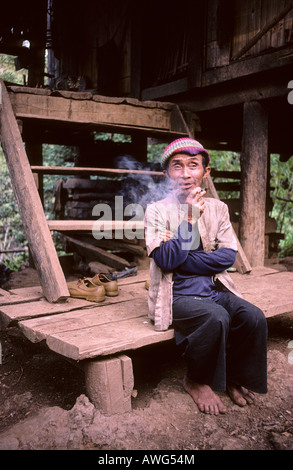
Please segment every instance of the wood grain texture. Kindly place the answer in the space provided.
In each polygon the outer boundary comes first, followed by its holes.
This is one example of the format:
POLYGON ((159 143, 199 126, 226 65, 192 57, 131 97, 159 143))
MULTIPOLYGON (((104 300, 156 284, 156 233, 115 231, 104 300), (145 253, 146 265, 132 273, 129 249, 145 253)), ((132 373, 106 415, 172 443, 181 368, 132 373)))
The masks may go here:
POLYGON ((58 302, 69 297, 67 286, 47 224, 41 201, 37 190, 22 140, 21 136, 4 82, 0 78, 0 85, 2 93, 2 99, 0 107, 1 131, 1 141, 15 194, 17 200, 23 226, 29 245, 36 269, 38 273, 45 297, 51 302, 58 302))

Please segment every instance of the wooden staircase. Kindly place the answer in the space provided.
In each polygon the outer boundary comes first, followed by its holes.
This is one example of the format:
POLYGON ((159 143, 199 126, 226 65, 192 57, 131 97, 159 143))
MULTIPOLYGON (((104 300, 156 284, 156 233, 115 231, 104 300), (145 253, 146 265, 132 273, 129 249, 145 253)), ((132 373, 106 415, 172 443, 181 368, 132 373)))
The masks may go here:
MULTIPOLYGON (((0 120, 1 142, 5 155, 24 228, 28 241, 33 260, 39 276, 44 295, 49 302, 61 302, 69 297, 66 281, 55 248, 50 232, 54 230, 63 232, 82 231, 92 231, 94 220, 64 220, 48 221, 45 216, 42 203, 35 182, 34 174, 87 175, 103 175, 112 176, 130 173, 138 176, 148 174, 155 177, 161 177, 163 173, 142 170, 78 167, 49 167, 30 165, 17 120, 28 121, 42 124, 41 129, 45 129, 49 126, 66 125, 73 131, 84 126, 104 132, 130 133, 134 132, 149 136, 162 138, 168 141, 191 134, 178 106, 170 103, 142 102, 133 99, 100 97, 89 93, 55 92, 45 89, 35 89, 20 87, 11 87, 9 92, 0 78, 0 120)), ((236 267, 240 273, 248 272, 252 269, 238 241, 238 251, 236 267)), ((213 182, 209 178, 209 192, 212 197, 218 197, 213 182)), ((113 230, 117 226, 117 222, 107 221, 107 230, 113 230)), ((126 221, 119 221, 120 227, 124 227, 126 221)))

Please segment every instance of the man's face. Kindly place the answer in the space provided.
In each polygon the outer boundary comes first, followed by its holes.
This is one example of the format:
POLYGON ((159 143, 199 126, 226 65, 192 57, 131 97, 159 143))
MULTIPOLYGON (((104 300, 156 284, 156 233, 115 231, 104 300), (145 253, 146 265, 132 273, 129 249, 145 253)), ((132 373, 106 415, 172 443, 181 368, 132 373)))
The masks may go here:
POLYGON ((199 154, 195 156, 190 156, 186 154, 175 154, 170 158, 167 170, 163 171, 173 185, 173 188, 176 192, 178 196, 183 196, 187 197, 191 190, 197 187, 202 187, 203 179, 207 177, 210 172, 210 167, 203 168, 203 156, 199 154))

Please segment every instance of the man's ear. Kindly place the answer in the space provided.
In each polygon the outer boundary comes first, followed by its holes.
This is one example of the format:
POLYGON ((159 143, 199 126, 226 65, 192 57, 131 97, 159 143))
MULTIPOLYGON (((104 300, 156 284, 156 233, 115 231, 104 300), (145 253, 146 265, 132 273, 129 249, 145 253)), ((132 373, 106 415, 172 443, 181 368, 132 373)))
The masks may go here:
POLYGON ((205 168, 205 172, 203 176, 203 178, 207 178, 207 177, 210 173, 211 172, 211 168, 209 166, 205 168))

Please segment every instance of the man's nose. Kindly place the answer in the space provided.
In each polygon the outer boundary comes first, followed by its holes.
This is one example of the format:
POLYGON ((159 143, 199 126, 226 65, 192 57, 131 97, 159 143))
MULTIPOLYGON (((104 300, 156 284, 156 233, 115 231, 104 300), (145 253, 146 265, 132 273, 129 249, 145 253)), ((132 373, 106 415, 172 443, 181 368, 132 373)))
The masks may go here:
POLYGON ((184 178, 190 177, 190 171, 188 167, 187 166, 183 166, 181 170, 181 176, 184 178))

